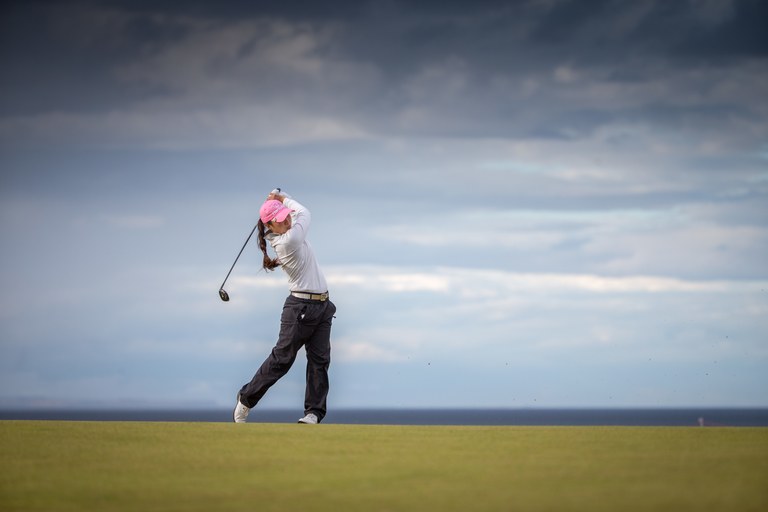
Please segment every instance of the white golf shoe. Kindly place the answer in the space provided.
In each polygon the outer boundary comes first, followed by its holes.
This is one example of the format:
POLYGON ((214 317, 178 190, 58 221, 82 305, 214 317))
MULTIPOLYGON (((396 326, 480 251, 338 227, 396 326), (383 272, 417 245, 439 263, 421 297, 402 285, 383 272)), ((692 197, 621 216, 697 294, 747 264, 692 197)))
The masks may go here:
POLYGON ((309 413, 302 418, 298 420, 298 423, 303 424, 316 424, 318 423, 318 419, 316 415, 311 413, 309 413))
POLYGON ((246 420, 249 413, 250 409, 241 403, 240 399, 240 395, 238 392, 237 399, 237 403, 234 409, 233 414, 233 418, 235 423, 246 423, 246 420))

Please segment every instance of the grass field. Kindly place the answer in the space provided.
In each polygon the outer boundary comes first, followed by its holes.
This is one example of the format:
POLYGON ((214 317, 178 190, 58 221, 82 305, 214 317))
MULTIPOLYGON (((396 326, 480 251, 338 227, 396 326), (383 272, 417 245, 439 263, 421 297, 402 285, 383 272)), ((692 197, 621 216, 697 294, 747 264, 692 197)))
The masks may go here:
POLYGON ((253 510, 258 511, 474 511, 545 510, 634 511, 768 511, 768 428, 596 427, 481 427, 259 424, 15 421, 0 423, 0 510, 5 511, 175 511, 253 510))

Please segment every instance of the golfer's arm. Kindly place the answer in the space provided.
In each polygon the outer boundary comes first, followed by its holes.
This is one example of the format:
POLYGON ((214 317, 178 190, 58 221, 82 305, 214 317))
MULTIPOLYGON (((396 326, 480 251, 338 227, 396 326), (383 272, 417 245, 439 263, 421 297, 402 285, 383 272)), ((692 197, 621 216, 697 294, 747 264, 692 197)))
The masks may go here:
POLYGON ((311 215, 308 209, 292 198, 287 197, 283 200, 283 204, 294 211, 291 229, 287 232, 288 242, 289 245, 302 243, 307 235, 311 221, 311 215))

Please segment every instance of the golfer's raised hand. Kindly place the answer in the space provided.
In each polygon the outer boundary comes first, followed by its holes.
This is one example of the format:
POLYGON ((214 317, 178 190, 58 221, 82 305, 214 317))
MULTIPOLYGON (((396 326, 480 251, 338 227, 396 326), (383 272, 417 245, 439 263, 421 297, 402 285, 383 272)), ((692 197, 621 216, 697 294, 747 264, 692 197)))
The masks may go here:
POLYGON ((285 199, 285 195, 284 195, 280 193, 275 193, 273 192, 268 195, 267 200, 277 200, 281 202, 285 199))

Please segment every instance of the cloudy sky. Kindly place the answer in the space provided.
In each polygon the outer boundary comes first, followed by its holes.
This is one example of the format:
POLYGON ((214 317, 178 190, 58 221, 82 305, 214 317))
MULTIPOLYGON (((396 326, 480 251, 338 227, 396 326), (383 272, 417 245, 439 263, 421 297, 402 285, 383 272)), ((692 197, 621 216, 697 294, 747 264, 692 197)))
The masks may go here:
MULTIPOLYGON (((282 187, 314 213, 310 235, 338 310, 334 328, 329 407, 505 407, 768 406, 768 37, 764 29, 768 5, 760 0, 648 0, 402 1, 268 2, 264 1, 5 1, 0 26, 0 406, 227 407, 273 346, 287 286, 283 274, 260 272, 258 247, 250 243, 226 285, 232 301, 220 302, 217 290, 255 221, 260 203, 273 187, 282 187)), ((302 409, 304 356, 264 399, 262 407, 302 409)))

